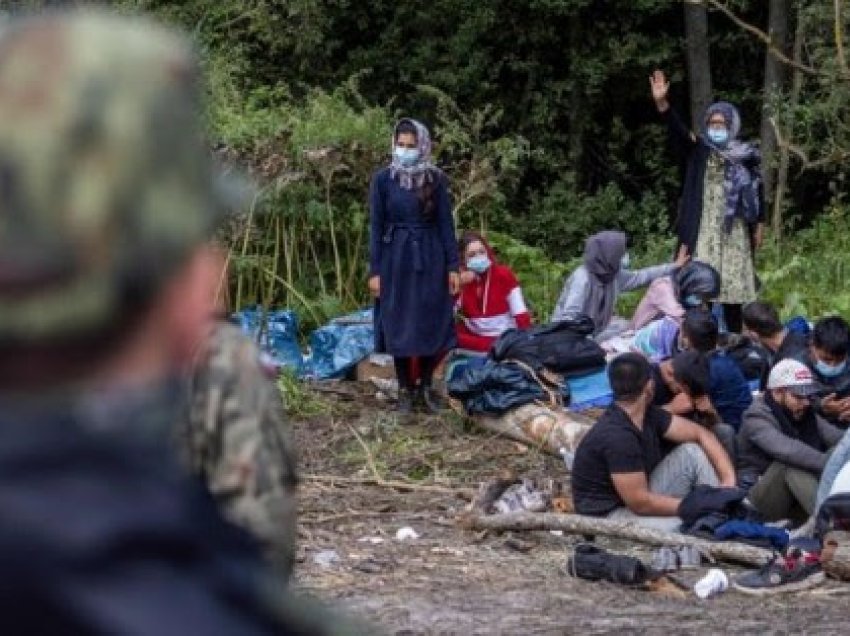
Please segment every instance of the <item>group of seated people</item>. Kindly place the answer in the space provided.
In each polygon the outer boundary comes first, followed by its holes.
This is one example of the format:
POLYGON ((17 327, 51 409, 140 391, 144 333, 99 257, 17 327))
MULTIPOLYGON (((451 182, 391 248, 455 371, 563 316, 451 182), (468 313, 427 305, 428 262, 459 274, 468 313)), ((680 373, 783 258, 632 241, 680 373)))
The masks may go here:
POLYGON ((774 308, 764 302, 753 302, 743 308, 744 335, 764 361, 764 373, 756 380, 760 390, 752 394, 750 384, 736 360, 718 347, 718 326, 713 314, 704 309, 687 310, 676 338, 676 351, 656 362, 640 351, 616 356, 608 367, 614 402, 577 448, 573 474, 573 492, 578 513, 633 519, 639 523, 672 530, 680 525, 676 510, 682 498, 698 486, 735 486, 747 493, 747 500, 766 523, 784 520, 800 524, 815 515, 821 491, 850 458, 850 397, 850 370, 846 364, 850 347, 850 327, 844 319, 833 315, 816 322, 810 337, 783 326, 774 308), (831 451, 846 436, 843 454, 831 451), (826 471, 831 456, 835 466, 826 471))
MULTIPOLYGON (((675 263, 633 271, 628 269, 625 234, 605 231, 588 239, 584 262, 567 280, 551 320, 560 320, 579 312, 593 318, 596 338, 612 355, 608 373, 614 401, 578 446, 572 472, 573 499, 578 513, 633 521, 662 529, 675 529, 681 524, 676 512, 682 499, 699 485, 740 488, 765 521, 788 520, 801 523, 810 517, 850 457, 850 404, 850 326, 842 317, 832 316, 819 320, 808 333, 785 326, 772 305, 758 301, 743 306, 743 332, 723 338, 746 343, 746 355, 756 359, 755 372, 721 345, 720 328, 710 306, 720 287, 719 275, 711 267, 679 253, 675 263), (620 292, 649 286, 631 321, 615 318, 616 299, 620 292)), ((485 352, 508 327, 527 328, 532 322, 516 277, 507 266, 497 264, 491 249, 479 234, 466 234, 461 244, 467 267, 458 307, 463 317, 457 329, 461 347, 485 352)))

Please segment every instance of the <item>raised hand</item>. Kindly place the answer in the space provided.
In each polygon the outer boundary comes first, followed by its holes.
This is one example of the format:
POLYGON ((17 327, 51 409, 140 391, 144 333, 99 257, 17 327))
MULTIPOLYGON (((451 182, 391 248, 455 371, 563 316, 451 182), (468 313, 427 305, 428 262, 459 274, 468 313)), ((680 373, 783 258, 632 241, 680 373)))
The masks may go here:
POLYGON ((657 68, 649 78, 652 97, 655 102, 659 112, 665 112, 669 107, 669 103, 667 98, 670 84, 663 71, 657 68))
POLYGON ((681 245, 679 249, 674 263, 677 268, 680 268, 687 264, 691 260, 691 256, 689 255, 687 246, 681 245))

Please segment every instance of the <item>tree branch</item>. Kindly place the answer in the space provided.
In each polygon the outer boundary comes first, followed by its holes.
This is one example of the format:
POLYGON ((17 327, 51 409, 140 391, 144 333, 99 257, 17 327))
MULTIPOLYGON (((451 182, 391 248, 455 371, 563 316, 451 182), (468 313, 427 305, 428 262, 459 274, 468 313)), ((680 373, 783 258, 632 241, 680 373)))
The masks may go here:
MULTIPOLYGON (((812 67, 796 61, 790 58, 775 44, 770 36, 762 30, 746 22, 733 13, 726 5, 718 0, 707 0, 710 6, 718 10, 722 13, 734 23, 742 29, 750 33, 765 44, 768 51, 785 64, 811 75, 826 75, 826 74, 812 67)), ((683 0, 687 3, 689 2, 693 3, 694 0, 683 0)))
POLYGON ((655 546, 692 545, 705 555, 718 560, 760 566, 769 561, 772 555, 770 550, 735 542, 714 542, 683 534, 663 531, 640 526, 630 521, 622 521, 571 514, 515 512, 515 513, 487 515, 469 514, 460 518, 460 525, 471 530, 510 531, 527 531, 560 530, 569 534, 596 535, 620 538, 655 546))

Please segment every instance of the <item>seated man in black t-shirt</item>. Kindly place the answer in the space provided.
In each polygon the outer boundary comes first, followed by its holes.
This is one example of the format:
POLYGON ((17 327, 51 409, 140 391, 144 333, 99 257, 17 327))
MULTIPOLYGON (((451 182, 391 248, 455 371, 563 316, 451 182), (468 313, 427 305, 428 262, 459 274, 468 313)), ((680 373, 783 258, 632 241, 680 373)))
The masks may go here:
POLYGON ((676 514, 680 501, 698 485, 734 487, 736 482, 733 465, 715 436, 705 428, 653 405, 654 384, 649 362, 639 354, 624 354, 612 360, 608 372, 615 401, 586 435, 578 447, 572 473, 572 485, 575 508, 581 514, 631 520, 641 524, 665 530, 676 530, 681 523, 676 514))

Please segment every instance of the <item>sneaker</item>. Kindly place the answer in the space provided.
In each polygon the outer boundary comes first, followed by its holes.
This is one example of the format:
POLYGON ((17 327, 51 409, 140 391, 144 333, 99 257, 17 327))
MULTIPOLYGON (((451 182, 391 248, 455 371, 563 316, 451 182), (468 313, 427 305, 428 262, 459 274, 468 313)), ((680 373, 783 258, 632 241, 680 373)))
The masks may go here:
POLYGON ((778 555, 758 571, 745 574, 737 578, 734 583, 734 587, 741 592, 754 595, 767 595, 799 591, 815 587, 823 582, 825 577, 821 567, 819 554, 794 550, 791 554, 783 557, 778 555))

